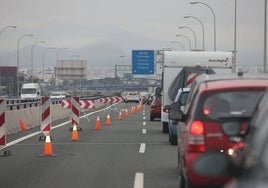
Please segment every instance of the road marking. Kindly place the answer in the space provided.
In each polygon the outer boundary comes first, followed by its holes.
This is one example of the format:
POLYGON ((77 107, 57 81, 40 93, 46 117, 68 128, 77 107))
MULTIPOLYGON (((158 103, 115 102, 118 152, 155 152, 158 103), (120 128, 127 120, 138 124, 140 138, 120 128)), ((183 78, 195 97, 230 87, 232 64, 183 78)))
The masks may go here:
POLYGON ((143 122, 144 127, 146 124, 146 122, 143 122))
POLYGON ((144 186, 144 173, 140 172, 138 172, 135 174, 134 183, 134 188, 143 188, 144 186))
MULTIPOLYGON (((16 144, 17 144, 23 141, 39 134, 42 134, 40 133, 42 132, 38 131, 20 138, 15 140, 8 143, 3 147, 0 149, 4 149, 16 144)), ((87 118, 87 116, 93 115, 93 114, 104 111, 114 106, 119 103, 115 103, 105 108, 95 111, 92 112, 84 115, 84 116, 79 117, 81 118, 87 118)), ((55 129, 63 126, 71 122, 71 120, 64 122, 55 126, 51 127, 51 129, 55 129)))
POLYGON ((143 117, 144 121, 146 118, 147 117, 143 117))
POLYGON ((145 112, 143 112, 143 116, 145 116, 145 112))
POLYGON ((139 153, 145 153, 146 144, 145 143, 141 143, 140 146, 139 153))
POLYGON ((146 129, 142 129, 142 134, 146 134, 146 129))

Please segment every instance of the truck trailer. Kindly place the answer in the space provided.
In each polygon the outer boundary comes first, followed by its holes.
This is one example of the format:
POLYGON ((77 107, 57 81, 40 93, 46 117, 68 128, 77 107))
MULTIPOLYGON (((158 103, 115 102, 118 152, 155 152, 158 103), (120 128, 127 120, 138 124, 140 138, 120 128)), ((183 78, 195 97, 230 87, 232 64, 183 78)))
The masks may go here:
POLYGON ((212 51, 164 51, 164 60, 162 66, 162 100, 161 121, 163 126, 161 130, 165 133, 168 133, 168 124, 169 122, 168 113, 164 111, 164 106, 169 105, 173 102, 177 93, 178 89, 186 87, 190 87, 193 80, 200 74, 205 73, 209 74, 220 73, 232 73, 232 64, 233 54, 232 52, 212 51))

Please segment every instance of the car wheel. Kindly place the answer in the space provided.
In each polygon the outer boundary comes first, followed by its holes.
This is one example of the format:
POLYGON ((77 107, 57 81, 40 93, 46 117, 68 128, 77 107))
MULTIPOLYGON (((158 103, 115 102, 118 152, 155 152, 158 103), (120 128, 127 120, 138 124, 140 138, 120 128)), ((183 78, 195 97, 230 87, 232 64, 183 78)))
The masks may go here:
POLYGON ((154 121, 154 116, 152 115, 150 115, 150 121, 154 121))
POLYGON ((162 131, 164 133, 169 133, 168 123, 167 122, 163 122, 162 131))
POLYGON ((172 141, 170 141, 171 145, 177 145, 177 136, 172 133, 171 132, 171 136, 170 140, 172 141))
POLYGON ((179 175, 180 173, 179 178, 180 176, 179 181, 179 188, 187 188, 186 185, 185 180, 182 174, 181 169, 179 169, 179 173, 180 171, 179 175))

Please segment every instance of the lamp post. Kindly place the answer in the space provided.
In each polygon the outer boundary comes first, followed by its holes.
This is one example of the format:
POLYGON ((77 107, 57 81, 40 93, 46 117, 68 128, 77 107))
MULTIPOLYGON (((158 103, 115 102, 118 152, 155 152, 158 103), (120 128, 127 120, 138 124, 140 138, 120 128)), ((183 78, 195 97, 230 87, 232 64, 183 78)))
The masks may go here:
POLYGON ((207 4, 202 2, 198 2, 194 1, 195 2, 190 2, 190 4, 201 4, 207 6, 211 11, 213 15, 214 23, 214 51, 216 51, 216 19, 215 14, 212 8, 212 7, 207 4))
POLYGON ((45 59, 45 55, 48 50, 57 49, 55 48, 46 48, 43 53, 43 65, 42 69, 43 73, 43 81, 44 83, 45 76, 44 67, 45 59))
POLYGON ((27 34, 23 35, 18 39, 17 44, 17 94, 19 97, 19 45, 21 40, 25 37, 31 37, 34 35, 32 34, 27 34))
POLYGON ((178 38, 180 36, 184 38, 188 41, 189 45, 189 49, 191 50, 191 42, 189 38, 187 36, 179 34, 180 35, 176 35, 178 38))
POLYGON ((183 50, 185 50, 185 48, 183 44, 179 41, 171 41, 171 43, 176 43, 180 45, 183 50))
POLYGON ((16 26, 8 26, 4 27, 2 30, 1 28, 0 35, 5 31, 3 30, 5 30, 9 28, 16 28, 16 26))
POLYGON ((56 52, 56 59, 58 62, 59 54, 60 52, 64 50, 68 50, 68 48, 59 48, 56 52))
POLYGON ((203 45, 203 52, 205 49, 205 37, 204 32, 205 34, 204 29, 204 25, 201 20, 196 17, 192 16, 184 16, 184 18, 187 18, 185 19, 190 18, 191 18, 196 20, 200 23, 202 27, 202 31, 203 45))
POLYGON ((189 30, 193 33, 195 40, 195 49, 197 49, 196 40, 196 34, 193 29, 190 29, 192 28, 185 26, 181 26, 183 27, 179 27, 179 29, 183 29, 184 28, 189 30))
POLYGON ((32 46, 31 51, 31 73, 32 79, 31 77, 32 81, 33 83, 33 75, 34 71, 33 66, 33 50, 36 45, 40 43, 44 43, 47 41, 39 41, 35 42, 32 46))
POLYGON ((267 0, 265 0, 264 5, 264 50, 263 65, 263 70, 264 68, 263 72, 266 73, 267 73, 266 61, 267 59, 266 52, 267 54, 266 50, 267 52, 267 0))

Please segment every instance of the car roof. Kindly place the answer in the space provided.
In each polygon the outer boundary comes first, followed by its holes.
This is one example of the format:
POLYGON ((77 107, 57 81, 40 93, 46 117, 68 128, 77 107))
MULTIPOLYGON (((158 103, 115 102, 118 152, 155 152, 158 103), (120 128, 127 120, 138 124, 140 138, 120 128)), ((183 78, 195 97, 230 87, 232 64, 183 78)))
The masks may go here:
POLYGON ((199 76, 196 79, 191 92, 195 93, 197 89, 200 89, 200 85, 203 84, 203 90, 204 88, 208 89, 211 88, 216 89, 220 89, 234 87, 245 87, 249 86, 262 87, 267 86, 268 88, 268 75, 266 74, 244 74, 240 76, 236 74, 217 74, 211 75, 203 74, 199 76), (226 81, 231 80, 231 83, 226 81))

